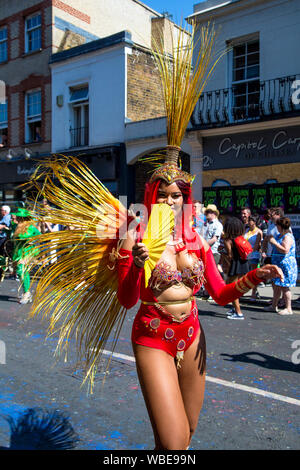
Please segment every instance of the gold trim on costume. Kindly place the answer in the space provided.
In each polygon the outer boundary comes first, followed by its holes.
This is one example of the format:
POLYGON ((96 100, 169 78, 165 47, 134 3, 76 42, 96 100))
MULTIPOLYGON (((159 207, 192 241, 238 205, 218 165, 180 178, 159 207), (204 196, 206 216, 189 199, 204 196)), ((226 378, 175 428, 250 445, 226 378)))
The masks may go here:
POLYGON ((113 247, 111 252, 109 254, 108 259, 109 257, 109 262, 114 264, 111 266, 110 267, 107 263, 107 268, 112 271, 116 268, 115 267, 116 262, 119 258, 122 259, 129 258, 129 255, 123 255, 125 256, 120 255, 119 251, 124 240, 119 240, 117 244, 117 248, 113 247))
POLYGON ((244 294, 245 293, 249 291, 250 289, 254 289, 255 287, 255 285, 248 279, 248 275, 247 274, 237 281, 235 286, 238 291, 244 294))
POLYGON ((244 281, 245 279, 245 283, 249 286, 250 286, 251 289, 254 289, 255 287, 255 285, 251 282, 249 280, 247 275, 246 274, 244 281))
POLYGON ((193 301, 194 300, 194 296, 192 296, 187 299, 174 301, 156 302, 149 302, 141 300, 141 304, 142 303, 146 305, 156 305, 154 306, 161 305, 172 305, 181 304, 193 301))
POLYGON ((239 287, 238 282, 236 282, 235 287, 239 292, 244 293, 244 291, 239 287))

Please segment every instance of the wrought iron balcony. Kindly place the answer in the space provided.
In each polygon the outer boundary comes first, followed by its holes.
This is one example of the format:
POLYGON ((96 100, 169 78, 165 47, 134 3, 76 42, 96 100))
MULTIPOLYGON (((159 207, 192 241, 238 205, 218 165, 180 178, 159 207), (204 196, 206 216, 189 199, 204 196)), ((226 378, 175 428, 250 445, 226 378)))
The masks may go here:
POLYGON ((295 75, 269 80, 261 81, 255 80, 244 83, 237 84, 229 88, 206 92, 201 96, 194 110, 191 120, 193 128, 203 129, 207 128, 220 127, 231 125, 293 116, 300 115, 300 75, 295 75))
POLYGON ((70 147, 75 147, 88 146, 89 144, 89 128, 87 125, 86 127, 72 128, 70 126, 70 131, 71 143, 70 147))

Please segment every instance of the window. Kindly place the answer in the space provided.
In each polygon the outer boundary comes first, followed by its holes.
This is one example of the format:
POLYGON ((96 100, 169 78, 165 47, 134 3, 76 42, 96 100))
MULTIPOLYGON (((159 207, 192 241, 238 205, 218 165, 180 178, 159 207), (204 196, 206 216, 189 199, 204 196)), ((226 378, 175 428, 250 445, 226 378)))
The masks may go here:
POLYGON ((26 143, 41 142, 41 90, 36 90, 26 93, 25 104, 26 109, 25 110, 26 121, 25 138, 26 143))
POLYGON ((85 84, 85 86, 70 88, 70 96, 69 101, 71 108, 71 125, 70 129, 71 141, 71 147, 76 147, 85 146, 89 145, 89 100, 88 102, 89 94, 89 88, 85 84))
POLYGON ((259 42, 257 39, 233 46, 233 58, 232 81, 233 103, 233 116, 235 120, 239 120, 254 117, 259 115, 259 99, 260 93, 259 70, 259 63, 260 59, 259 50, 259 42))
POLYGON ((26 18, 25 23, 25 52, 27 53, 35 51, 41 49, 41 14, 34 14, 36 15, 26 18))
POLYGON ((7 146, 8 131, 8 127, 7 108, 7 102, 3 103, 0 103, 0 147, 4 147, 7 146))
POLYGON ((7 51, 8 50, 7 43, 7 27, 4 27, 0 28, 0 63, 5 62, 6 62, 8 58, 7 51))

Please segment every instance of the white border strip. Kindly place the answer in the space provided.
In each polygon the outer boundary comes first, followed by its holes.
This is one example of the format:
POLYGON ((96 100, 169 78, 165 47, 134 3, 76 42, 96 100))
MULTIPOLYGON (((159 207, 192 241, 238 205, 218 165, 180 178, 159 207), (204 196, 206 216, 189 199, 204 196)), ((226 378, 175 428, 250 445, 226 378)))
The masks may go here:
MULTIPOLYGON (((225 380, 216 378, 214 377, 206 376, 206 380, 209 382, 217 383, 216 384, 225 386, 262 396, 266 398, 269 398, 281 401, 298 406, 300 406, 300 400, 284 396, 274 393, 240 384, 234 382, 230 382, 225 380)), ((110 355, 114 358, 123 360, 135 363, 135 359, 133 356, 129 356, 121 353, 111 352, 112 351, 102 350, 103 354, 110 355)))

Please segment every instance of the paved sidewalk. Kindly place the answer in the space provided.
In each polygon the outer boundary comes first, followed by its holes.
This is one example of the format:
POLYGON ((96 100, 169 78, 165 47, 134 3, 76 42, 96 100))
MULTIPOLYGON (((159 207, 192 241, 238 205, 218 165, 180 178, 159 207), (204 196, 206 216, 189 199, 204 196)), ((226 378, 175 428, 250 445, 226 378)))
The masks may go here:
MULTIPOLYGON (((249 299, 251 295, 251 290, 247 293, 240 299, 240 303, 242 304, 246 303, 247 305, 252 304, 259 308, 264 308, 267 304, 267 302, 273 298, 273 291, 272 287, 269 283, 268 285, 260 286, 258 287, 258 291, 260 298, 256 301, 252 301, 249 299)), ((292 288, 292 305, 293 313, 300 314, 300 302, 294 302, 298 299, 300 299, 300 285, 295 286, 297 287, 292 288)), ((204 297, 203 300, 207 300, 204 297)))
MULTIPOLYGON (((265 306, 265 302, 272 299, 273 297, 273 290, 271 285, 268 285, 263 287, 259 286, 258 289, 259 294, 261 298, 256 302, 252 302, 254 303, 259 306, 260 304, 263 308, 265 306)), ((291 289, 292 291, 292 308, 294 313, 296 313, 300 314, 300 302, 298 303, 294 301, 299 298, 300 298, 300 285, 297 286, 291 289)), ((241 303, 245 301, 248 303, 252 301, 249 301, 249 297, 251 296, 251 291, 250 291, 242 298, 241 303)))

